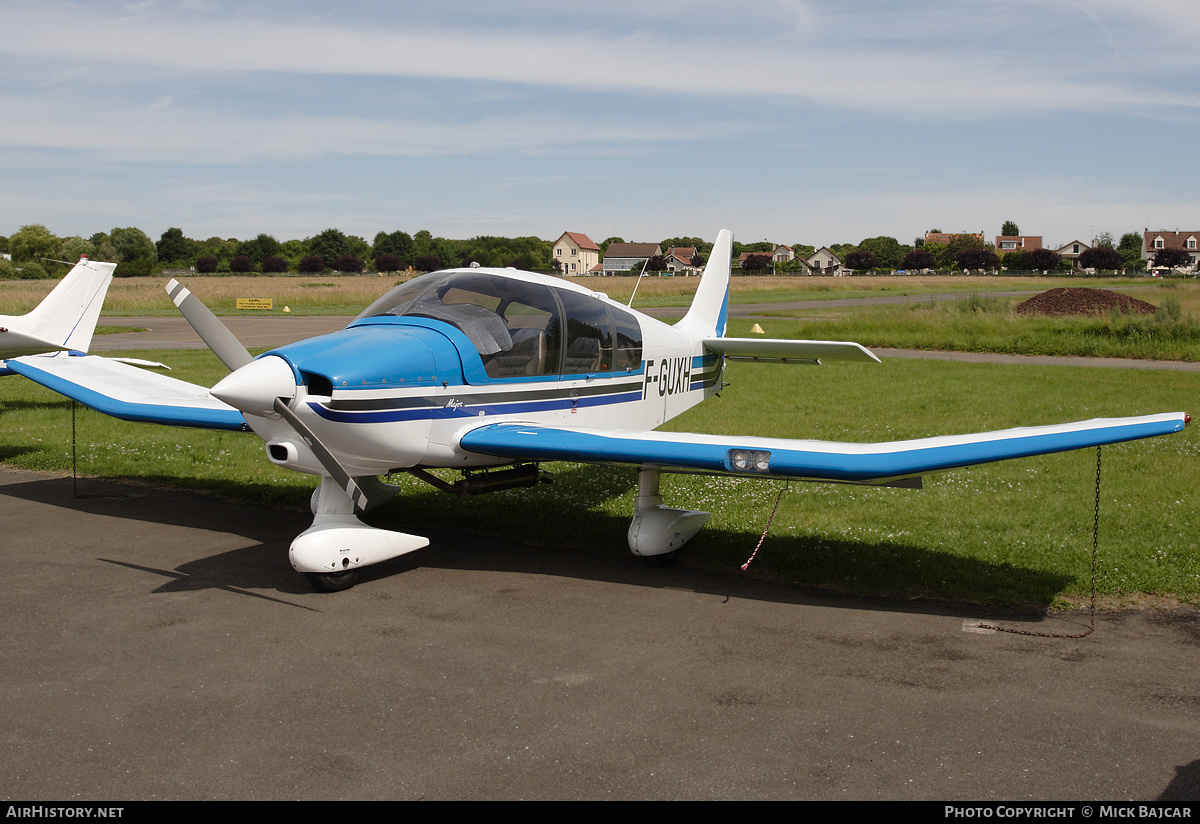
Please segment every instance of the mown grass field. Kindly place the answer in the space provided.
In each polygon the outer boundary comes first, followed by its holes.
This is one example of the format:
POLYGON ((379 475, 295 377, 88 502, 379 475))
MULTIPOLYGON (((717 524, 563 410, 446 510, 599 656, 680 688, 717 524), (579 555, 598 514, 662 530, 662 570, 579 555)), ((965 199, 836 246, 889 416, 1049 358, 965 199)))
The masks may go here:
MULTIPOLYGON (((732 278, 732 303, 750 303, 905 295, 914 296, 952 292, 981 293, 1046 289, 1063 286, 1133 287, 1154 292, 1180 286, 1180 281, 1158 281, 1147 278, 1038 278, 929 275, 898 277, 781 277, 739 276, 732 278)), ((357 315, 365 306, 405 279, 392 276, 291 277, 245 276, 180 278, 218 314, 234 314, 237 297, 262 297, 274 299, 274 313, 287 306, 295 313, 340 314, 357 315)), ((175 312, 164 290, 168 277, 114 278, 103 307, 105 316, 156 316, 175 312)), ((646 277, 637 286, 635 307, 688 306, 700 279, 695 277, 646 277)), ((21 314, 34 307, 52 288, 55 281, 0 281, 0 306, 5 314, 21 314)), ((633 293, 637 277, 588 277, 569 280, 626 303, 633 293)))
POLYGON ((1014 302, 984 299, 980 308, 972 308, 973 301, 876 308, 869 310, 806 312, 807 317, 793 320, 776 316, 760 316, 751 321, 732 321, 726 334, 748 336, 755 320, 769 337, 852 340, 872 348, 893 348, 944 351, 987 352, 1007 354, 1126 358, 1193 362, 1200 359, 1200 325, 1195 314, 1173 318, 1159 314, 1148 316, 1125 314, 1058 318, 1018 315, 1014 310, 1014 302))
MULTIPOLYGON (((932 295, 951 293, 1037 291, 1064 286, 1084 286, 1104 288, 1156 288, 1158 282, 1145 278, 1074 278, 965 276, 936 275, 829 277, 737 276, 731 279, 731 304, 773 303, 791 301, 831 300, 880 296, 886 297, 932 295)), ((635 307, 689 306, 699 278, 674 278, 643 278, 636 292, 635 307)), ((637 278, 589 277, 571 279, 590 289, 603 292, 625 303, 633 292, 637 278)))
MULTIPOLYGON (((772 530, 749 574, 850 593, 1044 607, 1082 602, 1089 590, 1095 453, 1094 449, 949 472, 928 479, 925 490, 801 484, 788 486, 772 530)), ((886 440, 1195 408, 1197 377, 1186 373, 893 360, 880 365, 831 364, 824 367, 731 363, 723 393, 667 425, 675 430, 855 441, 886 440)), ((1200 500, 1195 494, 1200 443, 1194 426, 1179 435, 1103 448, 1099 591, 1110 605, 1131 604, 1154 597, 1200 604, 1200 500)), ((409 531, 451 528, 582 551, 623 554, 637 477, 630 467, 546 465, 557 477, 553 485, 468 498, 449 496, 406 476, 403 495, 366 518, 377 525, 409 531)), ((267 461, 255 436, 122 423, 80 407, 76 413, 80 473, 193 488, 278 506, 304 508, 316 479, 278 469, 267 461)), ((685 562, 735 575, 757 541, 779 491, 780 483, 679 475, 664 478, 666 503, 711 510, 713 520, 685 550, 685 562)), ((71 471, 71 403, 19 377, 0 380, 0 461, 13 466, 57 472, 71 471)), ((175 376, 210 386, 225 370, 207 351, 130 353, 171 362, 175 376)))
MULTIPOLYGON (((237 314, 251 311, 256 314, 281 314, 286 305, 293 314, 356 315, 369 304, 403 280, 395 277, 361 276, 329 277, 193 277, 180 279, 217 314, 237 314), (271 298, 274 302, 273 310, 237 310, 235 301, 240 297, 271 298)), ((107 294, 102 315, 107 317, 176 315, 177 311, 165 292, 166 277, 114 278, 107 294)), ((5 314, 19 314, 29 311, 51 290, 54 281, 0 281, 0 303, 5 314)))
MULTIPOLYGON (((1190 361, 1200 359, 1200 282, 1187 280, 1055 278, 998 278, 941 275, 904 277, 734 277, 730 301, 739 305, 859 297, 905 297, 906 303, 866 307, 772 308, 755 315, 769 336, 854 340, 871 347, 1000 352, 1004 353, 1120 357, 1190 361), (1123 289, 1166 310, 1160 315, 1148 317, 1125 315, 1073 318, 1032 318, 1016 314, 1015 307, 1025 297, 1005 297, 1010 292, 1086 286, 1123 289), (934 301, 929 298, 950 292, 970 295, 963 301, 934 301)), ((273 310, 253 310, 253 314, 282 315, 285 306, 294 315, 355 315, 399 282, 395 277, 347 276, 339 277, 188 277, 187 286, 219 314, 245 314, 235 306, 238 297, 272 298, 273 310)), ((107 317, 175 315, 175 310, 163 290, 166 278, 115 279, 105 302, 107 317)), ((643 278, 633 305, 640 308, 689 305, 699 278, 643 278)), ((22 313, 35 306, 54 284, 44 281, 4 281, 0 283, 0 304, 8 314, 22 313)), ((636 278, 582 278, 573 280, 624 302, 632 294, 636 278)), ((750 325, 734 323, 730 334, 749 334, 750 325)))

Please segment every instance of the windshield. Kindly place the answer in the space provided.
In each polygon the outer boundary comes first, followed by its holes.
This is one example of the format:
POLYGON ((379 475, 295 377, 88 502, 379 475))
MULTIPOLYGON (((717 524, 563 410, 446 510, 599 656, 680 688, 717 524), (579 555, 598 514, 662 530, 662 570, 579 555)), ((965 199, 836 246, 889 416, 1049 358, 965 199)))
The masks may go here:
POLYGON ((641 366, 641 331, 635 315, 611 306, 595 296, 510 277, 478 272, 455 271, 425 275, 407 282, 382 297, 361 314, 359 319, 386 315, 429 318, 450 323, 465 334, 479 354, 489 377, 502 378, 635 370, 641 366))

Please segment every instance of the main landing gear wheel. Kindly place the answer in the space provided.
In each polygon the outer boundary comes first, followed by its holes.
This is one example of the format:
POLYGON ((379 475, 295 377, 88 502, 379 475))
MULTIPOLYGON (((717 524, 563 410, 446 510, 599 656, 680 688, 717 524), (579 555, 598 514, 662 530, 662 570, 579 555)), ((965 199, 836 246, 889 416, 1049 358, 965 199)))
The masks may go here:
POLYGON ((332 573, 305 573, 305 577, 316 590, 323 592, 336 592, 346 590, 354 586, 359 577, 359 569, 353 569, 345 571, 332 573))
POLYGON ((677 559, 679 551, 678 550, 667 553, 647 556, 642 556, 643 563, 652 568, 664 568, 673 565, 677 559))

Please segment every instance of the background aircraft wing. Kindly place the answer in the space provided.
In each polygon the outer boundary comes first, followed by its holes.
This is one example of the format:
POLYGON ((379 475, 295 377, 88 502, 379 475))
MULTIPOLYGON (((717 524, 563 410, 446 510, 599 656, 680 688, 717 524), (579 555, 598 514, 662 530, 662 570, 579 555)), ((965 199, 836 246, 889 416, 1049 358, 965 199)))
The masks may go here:
POLYGON ((879 359, 869 350, 857 343, 841 341, 832 341, 722 337, 704 339, 703 344, 706 350, 722 354, 731 359, 776 360, 815 363, 825 360, 846 360, 878 363, 879 359))
POLYGON ((97 356, 78 357, 30 356, 7 361, 10 369, 63 395, 104 413, 124 420, 220 430, 250 431, 240 412, 212 396, 207 388, 155 373, 148 372, 126 363, 97 356))
POLYGON ((1091 420, 1073 423, 871 444, 708 435, 666 432, 638 432, 502 423, 480 426, 461 437, 461 448, 478 453, 521 460, 552 460, 634 464, 719 474, 796 478, 806 480, 863 483, 881 483, 960 467, 1151 437, 1181 431, 1190 418, 1184 412, 1149 416, 1091 420))

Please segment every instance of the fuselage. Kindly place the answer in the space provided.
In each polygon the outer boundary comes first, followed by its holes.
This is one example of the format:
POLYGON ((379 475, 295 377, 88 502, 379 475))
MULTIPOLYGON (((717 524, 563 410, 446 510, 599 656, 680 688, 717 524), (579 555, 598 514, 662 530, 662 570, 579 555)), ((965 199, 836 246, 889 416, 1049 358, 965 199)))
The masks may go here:
MULTIPOLYGON (((512 421, 621 429, 650 430, 699 402, 720 387, 721 360, 678 330, 570 282, 528 273, 477 268, 431 273, 403 284, 377 301, 344 330, 273 350, 260 357, 280 357, 291 369, 297 389, 292 407, 354 475, 370 475, 413 466, 469 468, 500 464, 506 461, 460 449, 462 434, 483 424, 512 421)), ((246 415, 250 425, 267 443, 272 461, 291 468, 320 475, 321 465, 290 428, 271 416, 246 415)))
POLYGON ((19 328, 20 318, 0 316, 0 360, 19 357, 27 355, 64 350, 69 348, 60 342, 51 340, 44 337, 26 332, 19 328))

